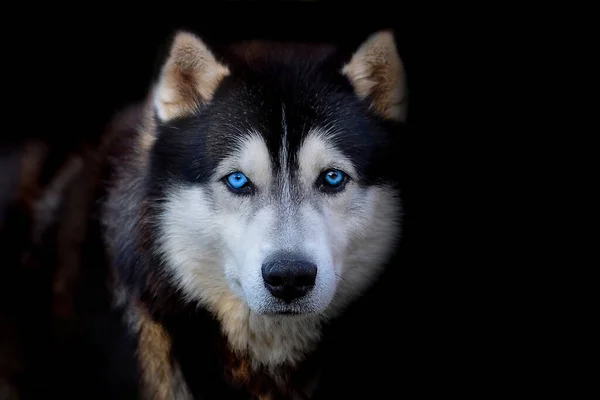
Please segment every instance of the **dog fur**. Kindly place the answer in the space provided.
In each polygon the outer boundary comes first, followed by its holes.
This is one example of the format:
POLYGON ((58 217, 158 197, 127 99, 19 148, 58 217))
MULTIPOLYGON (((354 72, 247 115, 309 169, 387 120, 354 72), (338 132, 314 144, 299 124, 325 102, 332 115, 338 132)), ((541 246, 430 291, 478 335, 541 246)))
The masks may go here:
POLYGON ((346 309, 371 287, 393 255, 400 236, 402 210, 393 165, 395 134, 406 118, 406 90, 404 69, 391 31, 380 31, 367 38, 348 59, 341 62, 333 46, 247 42, 231 46, 218 54, 189 31, 176 34, 156 82, 131 129, 107 138, 112 174, 103 212, 104 237, 111 264, 116 306, 123 309, 130 331, 136 338, 142 389, 146 398, 203 398, 219 391, 221 398, 312 398, 319 385, 320 349, 329 324, 343 316, 346 309), (261 262, 283 252, 303 255, 319 265, 315 286, 306 296, 287 305, 269 295, 259 274, 261 262), (314 181, 323 170, 333 167, 347 174, 344 189, 334 195, 315 190, 314 181), (221 178, 238 169, 251 179, 253 191, 249 196, 232 195, 221 178))

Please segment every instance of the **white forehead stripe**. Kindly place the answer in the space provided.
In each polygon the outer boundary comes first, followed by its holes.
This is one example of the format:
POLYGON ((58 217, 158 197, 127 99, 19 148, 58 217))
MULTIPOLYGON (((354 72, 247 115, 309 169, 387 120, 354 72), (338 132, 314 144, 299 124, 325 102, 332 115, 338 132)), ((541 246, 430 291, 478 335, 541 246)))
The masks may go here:
POLYGON ((239 171, 243 173, 256 185, 265 186, 270 182, 272 173, 272 164, 266 143, 262 136, 256 132, 251 132, 250 135, 243 137, 240 142, 238 150, 235 150, 231 156, 222 161, 217 169, 217 179, 227 174, 235 171, 239 171))
POLYGON ((322 130, 316 129, 312 129, 303 142, 298 155, 300 175, 305 184, 311 184, 307 181, 316 179, 323 169, 330 168, 336 168, 345 172, 352 177, 356 177, 356 172, 352 164, 344 154, 339 151, 322 130))

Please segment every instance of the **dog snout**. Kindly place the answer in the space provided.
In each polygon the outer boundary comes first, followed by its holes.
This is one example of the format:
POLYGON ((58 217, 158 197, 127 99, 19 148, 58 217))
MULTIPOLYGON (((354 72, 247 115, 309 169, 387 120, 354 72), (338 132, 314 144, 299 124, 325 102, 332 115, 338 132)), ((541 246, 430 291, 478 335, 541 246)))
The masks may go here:
POLYGON ((308 291, 314 287, 317 274, 317 268, 316 264, 302 258, 278 257, 262 263, 262 276, 266 287, 272 295, 283 300, 288 303, 305 295, 308 291))

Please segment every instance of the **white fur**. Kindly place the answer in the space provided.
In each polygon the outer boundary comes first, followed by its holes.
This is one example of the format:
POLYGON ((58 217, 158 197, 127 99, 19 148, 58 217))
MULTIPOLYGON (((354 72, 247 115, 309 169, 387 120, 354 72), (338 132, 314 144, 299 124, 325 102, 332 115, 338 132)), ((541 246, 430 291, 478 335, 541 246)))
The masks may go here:
MULTIPOLYGON (((396 219, 399 203, 392 189, 384 187, 360 188, 352 179, 343 191, 334 196, 327 196, 317 190, 313 183, 325 168, 339 168, 355 179, 356 174, 350 161, 329 142, 323 131, 316 130, 308 135, 298 152, 300 182, 286 184, 302 194, 292 205, 290 197, 281 195, 276 179, 290 179, 275 177, 265 142, 259 134, 249 135, 239 146, 239 151, 221 163, 210 184, 178 187, 167 194, 167 202, 161 221, 161 253, 176 282, 188 298, 196 300, 216 314, 234 350, 249 352, 256 363, 272 367, 299 361, 319 341, 321 321, 338 313, 364 290, 377 275, 393 248, 399 225, 396 219), (271 295, 264 284, 260 267, 268 257, 279 251, 293 251, 316 263, 318 270, 315 287, 305 296, 288 305, 271 295), (220 179, 234 171, 242 171, 257 188, 256 195, 238 196, 230 192, 220 179), (291 310, 303 314, 299 316, 282 316, 273 313, 291 310)), ((285 151, 279 157, 289 157, 285 151)))

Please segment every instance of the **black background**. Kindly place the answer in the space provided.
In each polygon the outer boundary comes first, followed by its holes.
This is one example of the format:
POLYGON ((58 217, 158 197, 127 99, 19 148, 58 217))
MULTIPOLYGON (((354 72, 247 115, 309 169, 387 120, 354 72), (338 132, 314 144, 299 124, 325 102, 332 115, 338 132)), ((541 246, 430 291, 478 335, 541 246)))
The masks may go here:
MULTIPOLYGON (((141 100, 146 94, 163 47, 175 29, 188 28, 210 43, 220 44, 239 39, 263 38, 332 41, 351 49, 376 30, 393 27, 408 76, 409 96, 408 132, 404 141, 406 150, 400 164, 404 170, 403 194, 406 216, 402 259, 394 289, 389 292, 390 308, 373 310, 374 319, 396 319, 399 327, 396 333, 382 336, 390 342, 390 379, 398 379, 398 392, 408 396, 438 394, 449 395, 482 394, 500 389, 503 375, 489 369, 502 343, 489 343, 489 325, 483 323, 489 310, 477 303, 474 292, 484 291, 481 281, 472 286, 474 269, 467 268, 468 257, 456 255, 469 252, 469 245, 459 239, 466 226, 449 224, 449 218, 460 219, 462 209, 452 209, 458 198, 464 203, 471 201, 460 188, 460 177, 451 173, 463 164, 462 158, 450 154, 464 132, 464 112, 461 94, 449 89, 470 66, 465 64, 456 35, 462 28, 444 8, 417 2, 307 2, 198 2, 193 5, 159 3, 128 8, 95 4, 80 8, 35 9, 37 20, 25 21, 19 31, 13 30, 5 48, 5 65, 9 70, 5 84, 9 89, 12 114, 3 116, 7 127, 1 137, 3 145, 23 142, 26 138, 36 136, 60 144, 61 151, 67 152, 87 141, 95 141, 114 112, 130 102, 141 100)), ((367 325, 363 329, 378 329, 367 325)))

